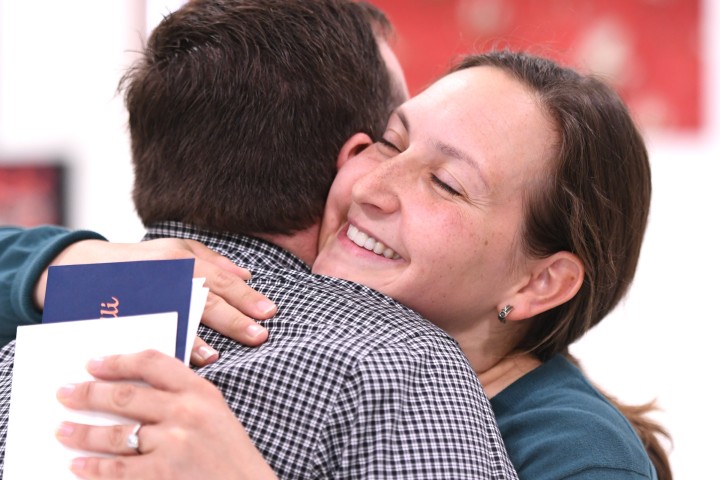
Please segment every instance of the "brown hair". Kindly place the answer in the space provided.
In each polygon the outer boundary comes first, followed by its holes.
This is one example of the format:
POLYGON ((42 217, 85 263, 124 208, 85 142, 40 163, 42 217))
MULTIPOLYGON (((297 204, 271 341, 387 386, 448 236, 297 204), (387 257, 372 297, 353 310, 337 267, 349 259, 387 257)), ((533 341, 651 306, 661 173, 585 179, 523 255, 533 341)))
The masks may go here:
POLYGON ((174 219, 220 232, 286 234, 309 227, 321 217, 327 193, 336 172, 336 156, 344 142, 355 132, 365 132, 375 137, 382 133, 390 112, 402 99, 395 98, 387 69, 378 49, 373 27, 383 13, 347 0, 192 0, 166 17, 153 31, 141 58, 120 81, 128 111, 135 179, 133 199, 144 224, 174 219))
MULTIPOLYGON (((607 315, 624 296, 635 274, 650 207, 651 181, 649 161, 644 142, 621 98, 603 82, 593 76, 580 74, 546 59, 519 52, 496 51, 467 57, 453 71, 484 65, 500 68, 531 89, 553 121, 559 137, 554 163, 535 189, 526 193, 524 201, 525 217, 521 239, 522 248, 531 256, 543 258, 559 251, 572 252, 583 261, 586 276, 579 291, 570 301, 535 317, 520 348, 530 351, 543 361, 557 354, 568 354, 568 347, 607 315)), ((625 406, 608 397, 633 422, 662 480, 672 478, 666 453, 656 435, 668 435, 659 425, 641 417, 653 408, 652 404, 636 407, 625 406)))

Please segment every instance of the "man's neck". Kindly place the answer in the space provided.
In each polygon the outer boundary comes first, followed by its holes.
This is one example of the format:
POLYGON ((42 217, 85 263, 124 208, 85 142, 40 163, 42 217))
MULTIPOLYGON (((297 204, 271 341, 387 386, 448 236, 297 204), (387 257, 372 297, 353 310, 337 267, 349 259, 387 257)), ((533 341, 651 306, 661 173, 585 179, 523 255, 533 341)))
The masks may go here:
POLYGON ((289 235, 275 234, 257 234, 256 236, 274 244, 290 252, 299 258, 311 267, 317 257, 318 239, 320 224, 317 223, 306 229, 289 235))

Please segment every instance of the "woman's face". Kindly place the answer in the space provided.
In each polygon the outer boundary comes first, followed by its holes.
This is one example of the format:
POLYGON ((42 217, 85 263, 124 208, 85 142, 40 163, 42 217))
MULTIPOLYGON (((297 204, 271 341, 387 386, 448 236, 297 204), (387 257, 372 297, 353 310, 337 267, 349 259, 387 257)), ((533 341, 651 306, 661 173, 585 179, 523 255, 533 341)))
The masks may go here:
POLYGON ((521 84, 500 70, 490 67, 475 67, 448 75, 400 107, 391 117, 382 140, 359 153, 342 166, 330 192, 320 238, 320 251, 313 268, 314 272, 346 279, 372 287, 413 308, 452 334, 476 322, 480 315, 497 315, 498 306, 522 277, 525 261, 519 250, 523 192, 535 185, 542 176, 552 153, 556 135, 534 96, 521 84))

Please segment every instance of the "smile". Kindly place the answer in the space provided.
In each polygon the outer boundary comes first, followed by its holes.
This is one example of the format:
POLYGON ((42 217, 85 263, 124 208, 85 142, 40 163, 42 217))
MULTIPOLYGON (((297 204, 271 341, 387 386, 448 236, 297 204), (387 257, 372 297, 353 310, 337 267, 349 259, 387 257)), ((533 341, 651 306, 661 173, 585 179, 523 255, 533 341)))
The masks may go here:
POLYGON ((347 232, 347 236, 352 242, 361 247, 378 255, 382 255, 386 258, 396 260, 402 258, 394 250, 386 246, 381 242, 361 231, 353 225, 349 225, 347 232))

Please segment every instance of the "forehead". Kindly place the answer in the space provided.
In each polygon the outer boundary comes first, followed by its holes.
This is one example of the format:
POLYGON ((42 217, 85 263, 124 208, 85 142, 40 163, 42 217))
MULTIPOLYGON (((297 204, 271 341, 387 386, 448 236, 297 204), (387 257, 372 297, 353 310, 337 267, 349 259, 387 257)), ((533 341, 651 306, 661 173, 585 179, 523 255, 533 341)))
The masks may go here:
POLYGON ((499 131, 504 127, 512 127, 524 122, 532 122, 538 119, 538 115, 542 115, 542 109, 538 99, 525 85, 497 67, 483 66, 465 69, 445 76, 433 84, 420 94, 406 103, 409 109, 417 108, 419 110, 435 109, 435 113, 441 113, 446 121, 456 116, 463 120, 473 119, 473 125, 485 123, 499 131))
POLYGON ((401 107, 402 114, 407 116, 411 137, 414 129, 424 138, 453 146, 468 153, 490 173, 522 169, 536 170, 545 166, 556 145, 556 132, 538 97, 518 80, 496 67, 483 66, 466 69, 447 75, 401 107))

